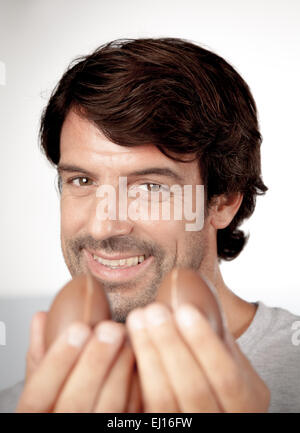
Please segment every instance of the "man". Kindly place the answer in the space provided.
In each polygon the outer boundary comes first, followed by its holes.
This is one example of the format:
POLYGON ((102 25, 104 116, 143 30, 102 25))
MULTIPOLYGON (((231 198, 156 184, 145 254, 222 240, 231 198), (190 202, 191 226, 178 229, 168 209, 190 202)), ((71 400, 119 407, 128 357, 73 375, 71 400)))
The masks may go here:
MULTIPOLYGON (((102 322, 93 331, 78 321, 54 342, 54 346, 45 354, 43 338, 46 313, 37 313, 33 319, 25 385, 3 393, 3 407, 21 412, 100 411, 130 411, 129 396, 134 386, 133 363, 137 363, 143 411, 176 412, 298 411, 300 384, 297 368, 298 348, 292 341, 291 327, 298 318, 284 309, 267 307, 262 302, 250 303, 240 298, 225 285, 219 268, 220 260, 233 260, 244 248, 247 239, 238 226, 254 212, 256 196, 268 191, 261 178, 260 155, 261 137, 258 126, 256 107, 249 88, 242 78, 224 59, 186 40, 172 38, 112 41, 102 46, 92 54, 77 60, 65 73, 53 93, 41 119, 41 146, 50 162, 58 169, 61 198, 61 240, 63 255, 72 277, 88 270, 103 284, 111 304, 113 320, 102 322), (99 187, 111 185, 120 199, 120 179, 125 179, 128 190, 128 209, 139 192, 140 212, 149 207, 149 191, 163 205, 162 190, 170 192, 175 183, 178 187, 204 185, 203 224, 199 230, 186 230, 186 218, 153 219, 125 217, 99 218, 99 187), (220 340, 205 317, 191 304, 183 305, 172 315, 163 304, 155 302, 156 292, 163 278, 174 266, 189 267, 203 275, 215 288, 227 324, 225 340, 220 340)), ((166 199, 174 205, 176 193, 166 199)))

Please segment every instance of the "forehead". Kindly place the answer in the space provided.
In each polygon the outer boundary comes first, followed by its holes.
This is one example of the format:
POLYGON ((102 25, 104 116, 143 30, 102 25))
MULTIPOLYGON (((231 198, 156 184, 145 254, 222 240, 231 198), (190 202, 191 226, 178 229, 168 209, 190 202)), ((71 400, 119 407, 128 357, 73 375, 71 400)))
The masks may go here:
POLYGON ((169 158, 165 155, 155 146, 151 144, 134 147, 121 146, 112 142, 91 122, 70 110, 63 124, 60 139, 60 163, 71 164, 79 166, 86 169, 98 170, 103 166, 116 171, 127 171, 132 168, 137 168, 141 169, 153 166, 167 167, 175 170, 191 181, 195 181, 199 182, 200 176, 197 161, 186 163, 177 162, 169 158))

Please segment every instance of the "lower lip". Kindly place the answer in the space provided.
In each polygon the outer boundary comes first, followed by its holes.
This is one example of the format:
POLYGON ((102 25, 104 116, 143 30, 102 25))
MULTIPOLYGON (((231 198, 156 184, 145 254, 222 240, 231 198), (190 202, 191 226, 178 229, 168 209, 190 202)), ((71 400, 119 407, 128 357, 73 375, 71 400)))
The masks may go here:
POLYGON ((128 267, 126 268, 112 269, 102 264, 95 260, 91 254, 86 250, 84 250, 87 260, 87 264, 90 271, 96 276, 105 280, 114 281, 123 281, 132 279, 143 273, 150 266, 154 259, 154 257, 150 256, 145 260, 141 263, 134 266, 128 267))

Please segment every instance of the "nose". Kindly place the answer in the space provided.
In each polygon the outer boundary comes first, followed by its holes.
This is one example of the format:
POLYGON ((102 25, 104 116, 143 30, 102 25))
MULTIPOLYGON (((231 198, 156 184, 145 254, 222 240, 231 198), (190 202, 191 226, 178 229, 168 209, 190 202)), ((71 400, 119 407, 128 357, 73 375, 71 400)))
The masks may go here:
POLYGON ((118 201, 116 201, 116 209, 114 212, 114 203, 110 203, 110 206, 101 204, 100 199, 94 200, 90 209, 88 221, 87 225, 87 231, 94 239, 101 240, 114 236, 118 236, 130 234, 133 229, 133 222, 129 219, 127 215, 121 219, 118 216, 118 201))

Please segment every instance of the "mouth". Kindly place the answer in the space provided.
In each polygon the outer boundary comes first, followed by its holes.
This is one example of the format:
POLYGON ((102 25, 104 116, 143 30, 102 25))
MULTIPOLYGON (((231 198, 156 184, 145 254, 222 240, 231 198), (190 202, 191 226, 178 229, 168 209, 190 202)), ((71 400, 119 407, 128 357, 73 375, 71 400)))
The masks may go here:
POLYGON ((124 281, 132 279, 140 275, 150 266, 154 259, 154 257, 148 254, 133 256, 128 256, 124 257, 118 256, 113 259, 109 259, 84 249, 83 251, 86 258, 88 268, 95 276, 107 281, 124 281))

